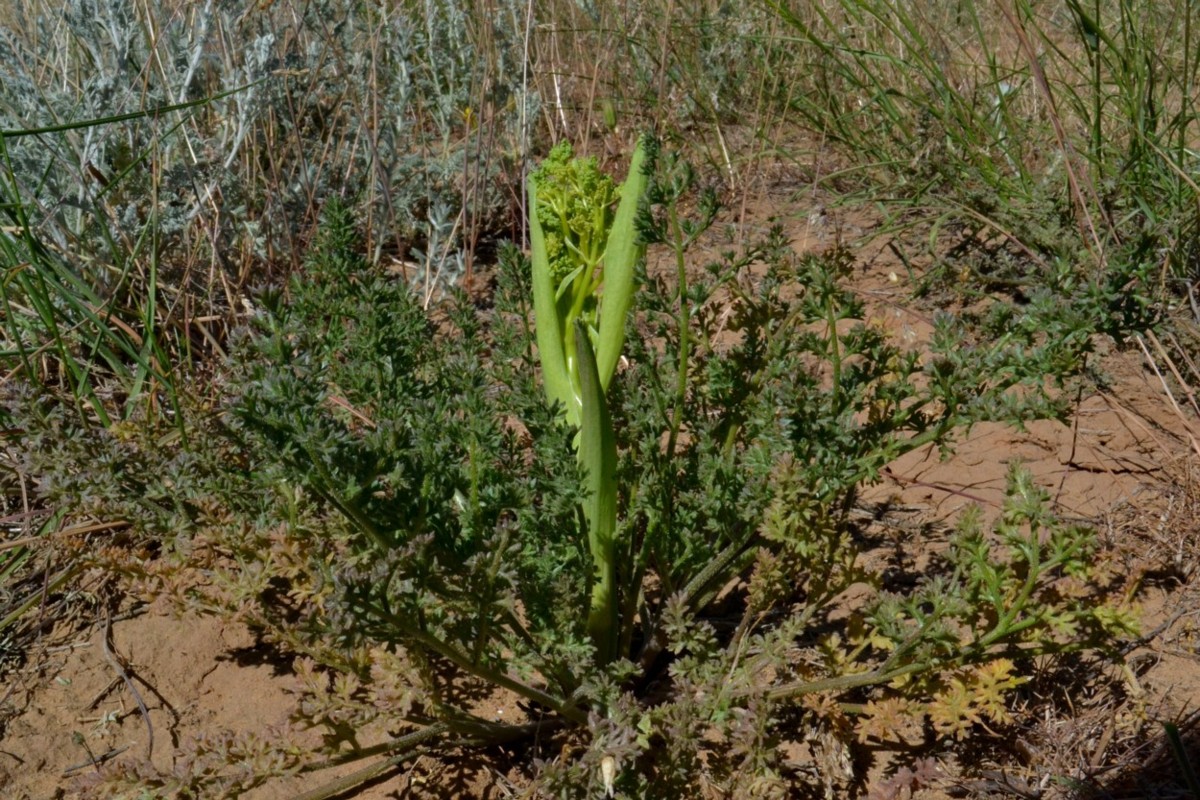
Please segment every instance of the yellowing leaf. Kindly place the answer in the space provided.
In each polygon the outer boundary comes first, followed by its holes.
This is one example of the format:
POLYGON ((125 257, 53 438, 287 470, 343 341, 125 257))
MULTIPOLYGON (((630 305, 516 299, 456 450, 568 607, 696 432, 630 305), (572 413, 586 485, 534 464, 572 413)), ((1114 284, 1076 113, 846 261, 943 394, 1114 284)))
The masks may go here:
POLYGON ((915 708, 907 699, 897 697, 876 701, 871 701, 867 703, 863 714, 856 724, 856 738, 862 744, 871 739, 883 742, 901 742, 899 731, 910 720, 915 708))

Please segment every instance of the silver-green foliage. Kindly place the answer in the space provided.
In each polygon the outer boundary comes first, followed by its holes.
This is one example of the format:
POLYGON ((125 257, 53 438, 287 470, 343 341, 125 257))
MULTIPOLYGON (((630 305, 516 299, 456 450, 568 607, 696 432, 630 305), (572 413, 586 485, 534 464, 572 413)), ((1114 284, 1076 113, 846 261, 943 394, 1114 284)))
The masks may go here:
MULTIPOLYGON (((40 232, 58 245, 117 265, 146 229, 165 236, 185 235, 193 224, 205 230, 214 252, 239 247, 252 257, 273 258, 313 221, 310 214, 329 194, 342 194, 372 206, 362 211, 384 241, 399 234, 407 242, 424 240, 429 208, 441 202, 458 214, 464 206, 463 178, 480 152, 467 118, 478 122, 482 104, 496 108, 497 142, 514 152, 536 98, 522 90, 521 56, 524 4, 509 1, 494 10, 486 43, 479 40, 479 8, 462 0, 364 4, 332 2, 246 6, 216 2, 132 4, 113 0, 71 0, 63 5, 35 0, 14 2, 10 25, 0 27, 0 130, 21 130, 95 119, 233 92, 208 108, 7 141, 9 171, 40 232)), ((476 217, 498 214, 497 165, 491 162, 475 189, 476 217)), ((80 270, 104 270, 89 259, 80 270)))
POLYGON ((372 4, 329 2, 240 6, 208 0, 202 3, 18 0, 0 26, 0 264, 13 277, 2 284, 0 367, 67 388, 105 425, 114 414, 128 416, 143 400, 159 407, 174 404, 174 374, 201 340, 219 353, 221 345, 194 316, 226 317, 244 311, 247 291, 270 271, 299 261, 296 251, 330 197, 347 198, 371 241, 373 259, 415 256, 422 264, 407 276, 424 284, 426 300, 461 276, 469 263, 469 245, 504 219, 500 180, 520 152, 537 97, 525 90, 520 58, 525 6, 506 0, 482 27, 477 5, 461 0, 372 4), (103 383, 120 387, 116 394, 96 391, 103 383))

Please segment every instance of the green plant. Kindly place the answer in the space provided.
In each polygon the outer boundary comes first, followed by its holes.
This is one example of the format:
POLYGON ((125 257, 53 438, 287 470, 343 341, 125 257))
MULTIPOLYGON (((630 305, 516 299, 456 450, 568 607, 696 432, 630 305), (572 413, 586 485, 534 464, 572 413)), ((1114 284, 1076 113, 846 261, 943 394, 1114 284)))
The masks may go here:
POLYGON ((920 226, 928 232, 924 255, 945 268, 932 271, 930 281, 940 288, 952 274, 970 277, 964 288, 1024 292, 1054 281, 1067 263, 1078 281, 1115 282, 1152 295, 1155 284, 1143 285, 1145 273, 1159 269, 1164 253, 1178 287, 1194 270, 1196 228, 1194 159, 1182 142, 1196 123, 1193 10, 1184 3, 1154 4, 1125 0, 1069 3, 1064 10, 1023 2, 1008 7, 966 2, 953 7, 912 7, 884 0, 845 0, 827 7, 768 2, 794 33, 811 77, 791 95, 790 106, 807 127, 828 137, 854 160, 840 176, 863 175, 862 195, 892 210, 884 235, 920 226))
MULTIPOLYGON (((851 515, 858 489, 898 454, 932 442, 948 447, 955 432, 983 419, 1018 420, 1057 409, 1044 384, 1048 364, 1063 374, 1080 365, 1087 336, 1041 337, 1037 323, 1008 324, 1009 337, 980 339, 946 316, 928 354, 903 351, 863 320, 862 304, 841 282, 851 263, 844 251, 798 259, 779 235, 699 269, 685 263, 691 245, 715 219, 713 196, 703 193, 694 219, 680 212, 697 179, 684 162, 669 154, 660 159, 637 224, 642 242, 661 243, 684 265, 682 282, 644 275, 634 300, 627 366, 604 392, 584 387, 611 413, 612 431, 581 413, 582 429, 615 441, 613 537, 617 611, 612 658, 605 659, 583 608, 592 608, 596 575, 587 508, 600 492, 581 478, 574 434, 537 380, 529 322, 530 264, 507 251, 493 311, 456 300, 435 328, 407 286, 371 268, 359 255, 348 211, 331 206, 303 277, 258 297, 259 316, 238 344, 229 383, 238 390, 217 416, 190 416, 192 447, 179 452, 136 436, 98 445, 146 462, 138 483, 108 481, 102 502, 169 535, 158 564, 113 559, 148 592, 173 595, 192 608, 242 615, 274 646, 297 657, 297 723, 322 727, 334 761, 369 760, 355 775, 374 776, 431 747, 470 747, 517 740, 577 743, 574 757, 548 757, 528 775, 545 794, 687 797, 702 792, 780 794, 809 779, 779 761, 768 741, 813 735, 835 765, 861 740, 876 743, 891 720, 928 720, 939 736, 956 737, 1004 724, 1007 700, 1026 681, 1028 660, 1109 646, 1128 623, 1125 611, 1104 602, 1106 586, 1088 576, 1089 534, 1057 523, 1026 476, 1014 474, 1011 506, 994 536, 968 524, 915 596, 852 602, 854 586, 881 587, 882 578, 865 567, 851 515), (463 698, 495 686, 521 697, 527 714, 500 722, 472 713, 463 698), (392 740, 359 743, 352 734, 375 720, 406 727, 392 740)), ((194 771, 165 776, 114 763, 87 781, 96 797, 153 785, 166 795, 242 790, 280 775, 334 764, 290 749, 283 758, 258 739, 222 751, 241 768, 222 772, 215 744, 195 743, 194 771)), ((48 485, 46 500, 68 505, 92 483, 67 448, 43 457, 31 447, 29 472, 73 476, 48 485)), ((325 797, 348 786, 334 780, 309 796, 325 797)), ((846 777, 826 771, 831 788, 846 777)))
MULTIPOLYGON (((1190 280, 1197 255, 1192 142, 1195 69, 1190 19, 1123 0, 1049 10, 1017 2, 1013 16, 969 2, 929 9, 865 0, 820 6, 639 5, 424 2, 269 4, 245 12, 220 4, 20 1, 0 29, 0 199, 12 225, 2 230, 5 468, 42 507, 119 524, 131 549, 81 546, 89 524, 60 533, 69 551, 194 609, 248 619, 266 646, 295 658, 296 724, 320 727, 326 745, 310 753, 288 729, 238 735, 217 731, 185 745, 173 773, 123 761, 83 779, 90 796, 241 795, 277 777, 368 761, 347 778, 317 785, 305 799, 337 795, 422 753, 522 742, 531 791, 562 796, 786 796, 802 783, 844 794, 853 747, 892 744, 899 725, 925 726, 930 741, 1000 732, 1033 670, 1108 649, 1131 629, 1128 613, 1089 561, 1097 551, 1089 532, 1056 521, 1028 476, 1014 469, 1005 515, 991 528, 968 516, 912 593, 893 595, 854 520, 859 491, 899 455, 933 444, 946 450, 973 423, 1062 415, 1065 382, 1085 367, 1095 333, 1120 335, 1154 317, 1159 261, 1190 280), (681 157, 640 143, 622 188, 562 146, 528 184, 533 263, 504 248, 495 299, 440 293, 470 272, 475 246, 505 229, 508 182, 534 140, 543 96, 548 127, 585 138, 597 107, 614 140, 633 119, 675 120, 733 186, 740 158, 729 124, 793 112, 855 159, 830 185, 868 174, 871 196, 897 211, 889 231, 926 223, 936 263, 971 273, 986 293, 963 315, 938 314, 928 349, 907 350, 874 326, 849 284, 854 256, 840 247, 798 258, 780 231, 697 264, 698 242, 720 249, 716 197, 681 157), (211 387, 181 383, 196 349, 230 358, 211 387), (519 697, 517 718, 486 719, 473 700, 500 689, 519 697), (809 748, 822 762, 810 773, 778 759, 780 739, 809 748), (666 274, 638 264, 647 245, 665 256, 666 274), (389 255, 418 261, 399 278, 381 267, 389 255), (372 722, 393 738, 359 741, 372 722)), ((20 547, 0 551, 0 636, 76 576, 80 561, 35 563, 20 547)))
POLYGON ((647 165, 646 140, 641 140, 631 159, 628 177, 619 189, 609 177, 601 172, 595 158, 576 158, 568 141, 556 146, 529 179, 529 192, 532 283, 539 352, 546 393, 552 402, 562 403, 565 420, 578 427, 583 403, 576 331, 577 320, 589 337, 586 345, 594 351, 601 392, 607 392, 624 344, 628 314, 635 295, 635 271, 646 246, 639 241, 635 224, 653 162, 652 154, 647 165))
POLYGON ((1164 722, 1163 727, 1165 735, 1176 763, 1183 775, 1185 784, 1193 798, 1200 797, 1200 781, 1177 725, 1173 723, 1164 722))
POLYGON ((531 176, 529 185, 532 285, 539 357, 546 396, 560 406, 565 421, 579 429, 578 460, 586 475, 584 513, 594 572, 588 628, 602 664, 617 656, 620 596, 616 581, 616 533, 618 490, 615 477, 617 446, 606 398, 621 353, 636 286, 634 273, 645 250, 634 226, 653 165, 653 154, 647 162, 645 138, 633 154, 627 179, 619 190, 593 159, 575 159, 569 142, 560 144, 531 176))

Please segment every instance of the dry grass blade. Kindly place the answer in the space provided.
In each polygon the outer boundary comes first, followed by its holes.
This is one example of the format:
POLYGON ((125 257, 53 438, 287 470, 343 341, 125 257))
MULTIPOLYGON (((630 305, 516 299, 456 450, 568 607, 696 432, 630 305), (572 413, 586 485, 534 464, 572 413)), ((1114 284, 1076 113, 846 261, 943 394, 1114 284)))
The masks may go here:
MULTIPOLYGON (((1157 376, 1165 394, 1168 398, 1174 411, 1187 433, 1188 439, 1194 452, 1200 457, 1200 433, 1191 419, 1186 416, 1176 400, 1172 391, 1157 363, 1147 347, 1142 337, 1138 335, 1137 340, 1149 365, 1157 376)), ((1183 387, 1190 397, 1191 393, 1186 384, 1180 379, 1172 361, 1160 347, 1160 352, 1183 387)))

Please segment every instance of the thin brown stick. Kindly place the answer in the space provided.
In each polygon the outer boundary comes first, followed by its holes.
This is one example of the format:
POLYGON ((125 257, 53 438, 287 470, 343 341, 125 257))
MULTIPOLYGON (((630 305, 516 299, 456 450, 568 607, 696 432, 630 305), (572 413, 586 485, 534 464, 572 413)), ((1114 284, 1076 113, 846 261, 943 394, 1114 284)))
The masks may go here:
POLYGON ((1195 395, 1188 383, 1183 378, 1173 360, 1152 330, 1147 330, 1145 334, 1155 346, 1157 351, 1177 381, 1193 411, 1200 417, 1200 407, 1197 403, 1195 395))
POLYGON ((395 748, 400 752, 369 765, 339 779, 334 780, 298 796, 293 800, 325 800, 342 795, 385 774, 405 761, 424 751, 423 743, 443 736, 450 728, 444 723, 437 723, 426 728, 396 740, 395 748))
POLYGON ((111 620, 111 612, 106 604, 104 612, 104 629, 101 637, 101 641, 104 657, 124 682, 131 693, 138 707, 146 726, 148 735, 146 760, 151 759, 154 742, 154 731, 148 709, 129 674, 123 661, 114 651, 111 642, 112 629, 111 620))
POLYGON ((1200 446, 1194 433, 1193 427, 1189 420, 1185 417, 1162 373, 1141 336, 1135 337, 1145 356, 1147 361, 1158 378, 1177 416, 1183 425, 1187 436, 1195 452, 1200 456, 1200 446))

